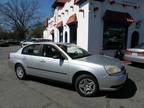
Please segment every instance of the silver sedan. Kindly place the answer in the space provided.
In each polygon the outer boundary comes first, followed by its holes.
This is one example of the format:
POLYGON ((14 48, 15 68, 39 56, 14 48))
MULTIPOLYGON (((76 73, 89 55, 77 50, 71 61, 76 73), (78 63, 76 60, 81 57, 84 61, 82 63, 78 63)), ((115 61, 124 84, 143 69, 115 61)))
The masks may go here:
POLYGON ((144 63, 144 43, 141 43, 141 44, 137 46, 134 48, 130 48, 126 50, 124 57, 124 59, 132 62, 133 63, 144 63))
POLYGON ((64 82, 68 83, 73 84, 77 92, 82 96, 92 96, 96 94, 99 90, 116 90, 120 88, 125 82, 127 78, 128 75, 123 64, 118 60, 110 57, 99 55, 93 55, 89 53, 83 49, 73 44, 55 43, 44 42, 42 43, 37 43, 25 46, 14 53, 10 53, 10 60, 12 64, 14 64, 16 75, 19 79, 25 79, 27 75, 32 75, 46 78, 50 79, 64 82))

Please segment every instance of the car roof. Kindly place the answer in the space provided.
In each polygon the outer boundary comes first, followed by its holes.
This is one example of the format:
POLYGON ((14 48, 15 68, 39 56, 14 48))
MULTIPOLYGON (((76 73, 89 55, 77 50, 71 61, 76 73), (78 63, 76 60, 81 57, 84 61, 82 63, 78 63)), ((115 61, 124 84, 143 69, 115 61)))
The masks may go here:
POLYGON ((54 45, 58 44, 63 45, 68 45, 73 43, 68 43, 56 42, 36 42, 33 44, 54 44, 54 45))
POLYGON ((47 44, 58 45, 56 44, 65 45, 69 45, 73 43, 68 43, 56 42, 36 42, 32 44, 47 44))

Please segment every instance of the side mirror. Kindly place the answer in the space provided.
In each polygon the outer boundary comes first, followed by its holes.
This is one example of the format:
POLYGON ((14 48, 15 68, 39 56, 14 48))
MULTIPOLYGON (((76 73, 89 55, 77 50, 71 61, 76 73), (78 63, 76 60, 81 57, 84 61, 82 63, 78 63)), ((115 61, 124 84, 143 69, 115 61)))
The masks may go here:
POLYGON ((59 54, 57 54, 52 57, 55 59, 59 59, 64 60, 65 58, 61 53, 59 54))

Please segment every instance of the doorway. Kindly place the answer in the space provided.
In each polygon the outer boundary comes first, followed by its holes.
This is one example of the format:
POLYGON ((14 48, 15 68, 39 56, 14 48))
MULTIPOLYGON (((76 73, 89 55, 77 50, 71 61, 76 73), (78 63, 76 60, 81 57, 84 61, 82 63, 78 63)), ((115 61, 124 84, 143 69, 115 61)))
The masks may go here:
POLYGON ((77 43, 77 23, 72 23, 74 24, 69 24, 70 32, 70 43, 78 44, 77 43))
POLYGON ((108 9, 105 13, 104 18, 103 16, 104 24, 103 40, 103 49, 106 50, 113 50, 122 49, 126 49, 127 41, 127 34, 129 25, 133 22, 128 22, 127 19, 133 19, 130 15, 129 13, 118 12, 109 10, 108 9))
POLYGON ((63 28, 59 28, 59 42, 63 42, 63 28))
POLYGON ((68 35, 66 31, 65 33, 65 43, 69 42, 68 41, 68 35))
POLYGON ((139 43, 139 33, 136 31, 135 30, 132 34, 131 41, 131 48, 132 48, 136 47, 139 43))

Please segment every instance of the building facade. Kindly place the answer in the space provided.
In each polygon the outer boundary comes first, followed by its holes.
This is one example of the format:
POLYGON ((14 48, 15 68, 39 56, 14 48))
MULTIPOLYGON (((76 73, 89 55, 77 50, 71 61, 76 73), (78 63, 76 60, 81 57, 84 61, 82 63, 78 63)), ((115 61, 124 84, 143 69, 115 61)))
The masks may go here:
POLYGON ((134 47, 138 44, 144 42, 144 29, 143 31, 144 25, 144 1, 142 0, 55 0, 52 7, 54 8, 54 12, 52 17, 47 20, 47 24, 46 29, 44 32, 44 38, 52 39, 53 41, 58 42, 74 43, 87 50, 91 52, 91 53, 100 54, 104 54, 113 56, 115 51, 116 50, 120 48, 125 49, 129 47, 134 47))

